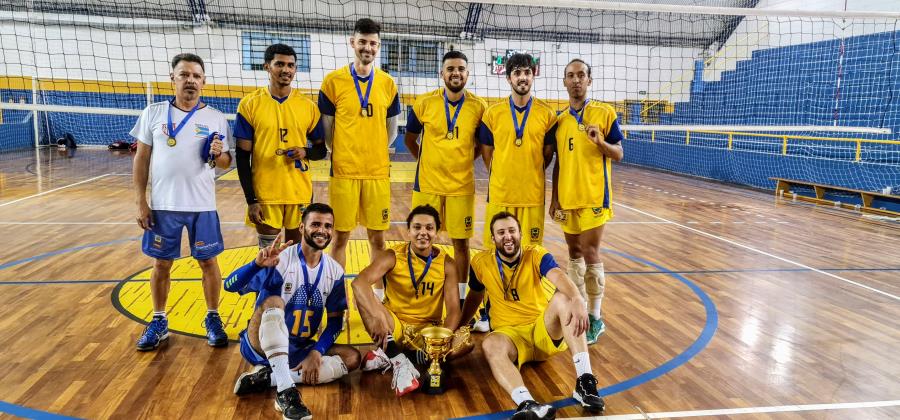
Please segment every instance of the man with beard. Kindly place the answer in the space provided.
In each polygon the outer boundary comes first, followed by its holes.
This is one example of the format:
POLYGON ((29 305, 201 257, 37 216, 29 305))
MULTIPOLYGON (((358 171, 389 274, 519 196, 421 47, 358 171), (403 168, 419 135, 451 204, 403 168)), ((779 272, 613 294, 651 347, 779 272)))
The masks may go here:
POLYGON ((336 239, 331 255, 343 266, 346 259, 346 247, 352 230, 360 223, 366 227, 372 255, 385 248, 384 231, 390 227, 390 163, 388 149, 397 134, 397 120, 400 113, 400 105, 397 86, 390 75, 373 65, 380 46, 381 25, 368 18, 361 18, 356 23, 353 35, 349 41, 355 55, 353 63, 330 72, 323 81, 318 98, 318 104, 323 117, 326 140, 332 152, 331 158, 330 203, 336 209, 335 220, 336 239))
MULTIPOLYGON (((478 155, 478 147, 475 138, 483 113, 487 106, 485 101, 465 89, 468 77, 467 57, 461 51, 449 51, 443 57, 440 75, 446 87, 420 96, 409 115, 406 128, 405 143, 410 152, 418 161, 412 196, 412 207, 427 204, 436 208, 453 244, 457 273, 468 273, 469 253, 468 240, 473 236, 474 196, 474 168, 473 161, 478 155), (421 146, 416 142, 421 134, 421 146)), ((460 297, 465 296, 465 282, 460 282, 460 297)))
MULTIPOLYGON (((490 220, 493 215, 504 211, 514 214, 522 223, 525 244, 541 244, 544 230, 545 175, 544 171, 551 161, 555 139, 556 111, 544 101, 534 98, 531 92, 536 66, 532 57, 527 54, 514 54, 506 61, 506 78, 513 91, 508 100, 495 103, 485 111, 479 135, 484 162, 489 172, 488 202, 485 213, 485 220, 490 220)), ((484 244, 491 244, 491 231, 484 230, 484 244)))
POLYGON ((291 86, 296 72, 296 54, 292 47, 282 44, 273 44, 265 50, 263 67, 269 74, 269 85, 258 89, 240 100, 235 123, 235 136, 237 140, 237 167, 241 185, 248 207, 246 222, 257 229, 259 248, 269 247, 283 227, 285 240, 300 242, 299 224, 303 207, 311 203, 313 193, 308 161, 324 159, 327 153, 319 111, 313 101, 291 86))
POLYGON ((304 208, 300 228, 303 240, 300 244, 280 243, 280 233, 271 246, 261 249, 254 261, 234 271, 225 282, 225 290, 242 294, 258 292, 255 309, 247 328, 240 333, 240 347, 242 356, 254 366, 252 370, 241 375, 235 385, 234 392, 239 395, 266 390, 273 386, 277 388, 276 407, 286 419, 309 419, 312 415, 301 400, 294 383, 315 384, 326 383, 342 377, 359 366, 360 354, 353 346, 333 344, 343 327, 344 314, 347 308, 343 268, 322 251, 330 244, 333 230, 333 211, 327 204, 314 203, 304 208), (327 320, 324 329, 320 329, 322 318, 327 312, 327 320), (318 341, 311 339, 318 333, 318 341))
POLYGON ((611 205, 611 177, 612 161, 620 161, 623 157, 622 141, 624 137, 619 127, 615 110, 610 105, 588 99, 587 92, 591 84, 591 70, 588 64, 576 58, 565 67, 563 83, 568 92, 570 105, 559 117, 556 138, 557 159, 553 171, 553 183, 550 215, 561 225, 568 246, 569 258, 569 276, 577 286, 581 295, 588 304, 590 326, 587 333, 588 344, 594 344, 605 329, 601 315, 601 303, 605 287, 604 265, 600 259, 600 244, 605 223, 613 217, 611 205))
POLYGON ((518 221, 512 213, 502 212, 494 215, 490 222, 490 230, 495 248, 478 253, 472 259, 469 282, 470 290, 466 298, 462 318, 464 322, 472 318, 486 293, 491 301, 490 312, 493 332, 484 339, 482 347, 494 377, 518 406, 512 419, 555 419, 555 409, 550 405, 536 402, 524 384, 519 368, 526 362, 543 361, 569 347, 572 351, 577 379, 573 396, 583 407, 591 411, 603 411, 604 403, 597 391, 597 381, 591 371, 585 334, 588 324, 584 301, 573 283, 557 265, 552 256, 546 249, 536 245, 521 245, 521 235, 518 221), (557 289, 548 301, 542 282, 544 276, 557 289))
POLYGON ((411 343, 423 344, 419 332, 423 327, 440 325, 456 332, 453 345, 461 347, 448 357, 455 358, 472 350, 471 344, 459 342, 468 334, 467 326, 460 327, 460 317, 457 272, 452 258, 432 245, 440 227, 440 219, 436 209, 426 204, 412 209, 407 218, 409 241, 377 253, 372 263, 360 273, 357 279, 352 282, 353 291, 366 329, 377 348, 366 354, 363 371, 394 368, 392 386, 398 397, 419 388, 418 372, 401 350, 415 348, 411 343), (372 286, 383 281, 385 286, 385 299, 383 305, 372 290, 372 286))
POLYGON ((230 129, 224 114, 201 101, 201 93, 206 81, 203 59, 193 53, 177 54, 172 60, 171 78, 176 96, 171 100, 151 104, 142 112, 130 134, 138 140, 133 169, 133 179, 138 210, 137 223, 143 229, 142 252, 155 259, 150 281, 153 316, 137 343, 138 351, 153 351, 169 338, 168 323, 165 310, 170 286, 170 272, 174 258, 180 257, 182 232, 187 229, 192 257, 197 260, 202 272, 202 284, 208 312, 204 321, 209 346, 226 346, 228 341, 218 309, 222 278, 216 257, 224 248, 219 219, 216 209, 215 180, 215 166, 227 168, 231 162, 228 145, 230 129), (148 179, 152 185, 149 203, 147 199, 148 179))

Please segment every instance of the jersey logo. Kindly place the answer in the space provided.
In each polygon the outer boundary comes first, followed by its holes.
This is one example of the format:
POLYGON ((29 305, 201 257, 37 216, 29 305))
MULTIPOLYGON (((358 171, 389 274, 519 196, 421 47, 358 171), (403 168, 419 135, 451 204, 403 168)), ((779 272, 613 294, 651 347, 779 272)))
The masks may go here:
POLYGON ((536 228, 531 228, 530 233, 531 238, 532 240, 536 240, 539 238, 540 234, 540 228, 534 227, 536 228))
POLYGON ((208 126, 201 124, 195 124, 195 135, 198 137, 207 138, 210 134, 210 130, 208 126))
POLYGON ((288 282, 287 282, 285 283, 284 284, 284 294, 289 294, 291 293, 293 284, 288 282))

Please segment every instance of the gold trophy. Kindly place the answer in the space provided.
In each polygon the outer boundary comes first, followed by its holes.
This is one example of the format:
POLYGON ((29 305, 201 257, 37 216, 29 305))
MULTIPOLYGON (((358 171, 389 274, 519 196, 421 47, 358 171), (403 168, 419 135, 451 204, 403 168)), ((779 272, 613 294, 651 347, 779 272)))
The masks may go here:
POLYGON ((424 352, 427 358, 431 360, 430 368, 427 370, 429 377, 425 390, 427 394, 440 394, 444 392, 444 382, 442 379, 442 370, 440 366, 440 362, 445 360, 447 356, 469 341, 470 335, 469 331, 467 327, 462 327, 456 334, 450 329, 438 326, 430 326, 419 331, 419 336, 422 340, 423 346, 421 347, 416 343, 412 344, 416 349, 424 352), (451 346, 455 335, 460 335, 462 339, 456 347, 451 346))

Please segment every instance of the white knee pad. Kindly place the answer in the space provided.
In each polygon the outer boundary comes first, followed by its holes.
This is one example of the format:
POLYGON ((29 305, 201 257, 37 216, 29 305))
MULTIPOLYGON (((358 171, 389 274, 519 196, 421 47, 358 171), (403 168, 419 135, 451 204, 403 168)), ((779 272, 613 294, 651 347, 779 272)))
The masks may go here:
POLYGON ((289 338, 283 310, 279 308, 270 308, 263 313, 259 330, 259 339, 260 345, 267 358, 269 358, 278 353, 282 353, 287 354, 289 350, 289 338))
POLYGON ((585 286, 585 273, 586 267, 583 257, 578 259, 570 259, 567 273, 569 277, 576 286, 579 292, 586 302, 588 298, 585 286))
POLYGON ((258 234, 258 246, 260 249, 269 247, 273 244, 278 235, 272 235, 258 234))
POLYGON ((589 297, 602 299, 605 288, 605 276, 603 263, 591 264, 587 266, 585 277, 585 287, 589 297))
POLYGON ((318 379, 317 383, 321 384, 331 382, 342 377, 348 373, 348 371, 340 356, 335 355, 331 356, 322 356, 322 363, 320 367, 318 379))

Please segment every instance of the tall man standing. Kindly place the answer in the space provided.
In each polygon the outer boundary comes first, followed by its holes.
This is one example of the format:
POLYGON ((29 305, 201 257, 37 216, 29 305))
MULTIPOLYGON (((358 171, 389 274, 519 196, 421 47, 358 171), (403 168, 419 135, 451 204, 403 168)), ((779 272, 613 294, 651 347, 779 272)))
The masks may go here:
MULTIPOLYGON (((513 54, 506 62, 506 78, 512 90, 508 100, 493 104, 485 111, 479 135, 484 161, 490 175, 487 206, 484 220, 490 220, 493 215, 505 211, 516 215, 522 224, 524 244, 541 244, 544 230, 545 169, 552 158, 556 112, 549 104, 533 97, 531 90, 534 81, 536 66, 531 56, 527 54, 513 54)), ((491 231, 484 229, 483 244, 491 244, 491 231)))
MULTIPOLYGON (((412 208, 427 204, 437 209, 454 247, 454 259, 458 273, 468 273, 469 259, 469 239, 473 234, 474 200, 474 160, 478 155, 478 145, 475 138, 484 111, 487 107, 486 102, 465 88, 469 74, 467 58, 461 51, 449 51, 443 56, 440 74, 445 87, 420 96, 409 115, 406 128, 405 143, 409 151, 418 161, 412 196, 412 208), (417 141, 421 134, 421 146, 417 141)), ((465 297, 465 282, 460 282, 460 298, 465 297)))
POLYGON ((273 44, 265 50, 263 67, 269 73, 270 85, 258 89, 242 99, 239 105, 235 123, 236 155, 238 173, 248 206, 247 221, 257 229, 259 248, 267 248, 284 227, 286 240, 299 244, 301 216, 304 207, 312 201, 312 183, 308 161, 324 159, 327 153, 320 115, 315 103, 291 86, 296 72, 296 53, 289 45, 273 44))
POLYGON ((325 137, 332 150, 331 160, 330 203, 335 210, 335 226, 336 234, 332 255, 343 267, 346 259, 346 247, 352 230, 360 223, 366 227, 372 253, 385 249, 384 232, 390 225, 390 164, 388 147, 397 134, 397 119, 401 111, 397 87, 391 75, 373 66, 380 47, 380 25, 371 19, 364 18, 357 21, 349 41, 355 55, 353 63, 337 69, 326 75, 319 93, 318 104, 323 117, 325 137))
POLYGON ((613 161, 620 161, 623 157, 622 141, 624 137, 619 127, 615 111, 610 105, 588 99, 588 89, 591 84, 591 69, 587 63, 576 58, 566 66, 563 83, 568 92, 570 105, 559 117, 556 138, 557 159, 553 171, 553 184, 550 214, 561 226, 568 246, 569 258, 569 275, 588 305, 590 325, 586 338, 589 344, 594 344, 605 329, 601 316, 601 304, 605 287, 605 277, 603 264, 600 258, 600 244, 605 223, 612 218, 611 197, 612 184, 610 178, 613 161))
POLYGON ((205 80, 204 61, 196 54, 184 53, 173 57, 170 78, 174 85, 175 99, 151 104, 142 112, 130 134, 138 140, 133 169, 133 176, 138 214, 136 218, 138 225, 143 229, 142 252, 155 259, 150 281, 153 316, 136 345, 139 351, 155 350, 168 336, 168 324, 165 311, 170 285, 170 271, 174 259, 180 257, 182 231, 187 227, 191 253, 202 269, 202 284, 208 311, 204 322, 209 346, 226 346, 228 339, 218 312, 219 297, 222 286, 221 273, 215 257, 224 250, 215 196, 215 166, 229 168, 231 161, 228 145, 230 130, 224 114, 200 101, 205 80), (148 178, 152 186, 150 201, 146 201, 148 178))

